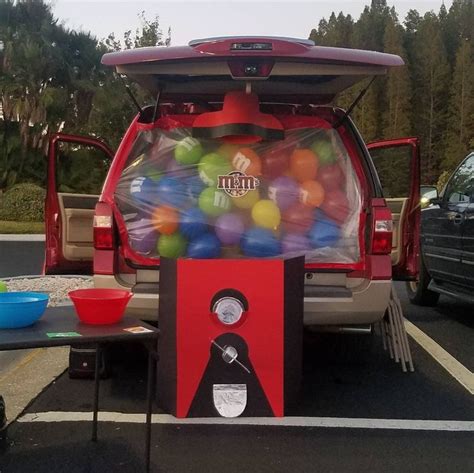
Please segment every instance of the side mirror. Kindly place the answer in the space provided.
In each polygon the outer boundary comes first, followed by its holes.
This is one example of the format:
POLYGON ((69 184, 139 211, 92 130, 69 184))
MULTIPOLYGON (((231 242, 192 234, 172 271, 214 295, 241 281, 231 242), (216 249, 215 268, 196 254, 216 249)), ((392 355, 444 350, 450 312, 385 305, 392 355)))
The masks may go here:
POLYGON ((420 204, 421 208, 427 208, 430 204, 439 205, 441 200, 439 197, 437 189, 435 186, 420 186, 420 204))

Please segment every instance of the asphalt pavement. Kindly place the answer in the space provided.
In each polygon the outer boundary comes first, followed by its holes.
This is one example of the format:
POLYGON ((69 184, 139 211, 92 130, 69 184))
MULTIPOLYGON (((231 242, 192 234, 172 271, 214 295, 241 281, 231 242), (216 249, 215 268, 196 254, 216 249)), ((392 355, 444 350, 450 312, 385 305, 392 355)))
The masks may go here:
MULTIPOLYGON (((474 472, 474 397, 431 356, 414 341, 410 340, 416 371, 404 374, 382 349, 380 337, 327 334, 306 334, 304 346, 304 381, 300 402, 291 408, 281 423, 264 420, 262 425, 240 425, 235 423, 203 425, 174 424, 155 407, 152 448, 152 472, 248 471, 263 472, 442 472, 474 472), (295 420, 295 426, 285 425, 286 420, 295 420), (320 422, 327 427, 315 427, 320 422), (364 425, 355 428, 358 421, 364 425)), ((9 428, 9 439, 0 462, 0 473, 105 472, 142 472, 145 432, 143 423, 137 423, 132 414, 145 412, 146 360, 140 350, 119 346, 109 354, 114 362, 113 376, 101 383, 101 411, 127 414, 99 425, 99 443, 90 442, 91 423, 72 420, 71 415, 91 411, 93 383, 87 380, 70 380, 64 373, 26 408, 25 422, 15 422, 9 428), (50 412, 56 422, 41 422, 43 412, 50 412)), ((398 287, 406 317, 469 369, 473 361, 471 309, 464 305, 442 297, 437 308, 418 308, 407 303, 403 288, 398 287)))
POLYGON ((41 274, 44 260, 44 241, 25 241, 22 239, 11 239, 15 236, 0 236, 0 251, 0 278, 25 275, 34 275, 41 274))
MULTIPOLYGON (((203 425, 177 424, 169 420, 155 405, 152 448, 152 472, 291 472, 457 472, 474 473, 474 406, 472 394, 439 364, 436 354, 430 354, 410 339, 416 369, 415 373, 403 373, 383 350, 380 337, 376 335, 361 336, 307 333, 304 345, 304 380, 300 402, 291 408, 281 423, 263 420, 261 425, 242 425, 235 423, 203 425)), ((9 426, 8 441, 0 445, 0 473, 111 472, 143 472, 145 428, 141 416, 138 424, 132 415, 145 412, 146 362, 142 351, 134 347, 117 347, 109 353, 113 363, 112 376, 101 383, 101 411, 126 414, 108 422, 100 422, 98 443, 90 442, 91 422, 72 420, 77 413, 91 413, 94 384, 89 380, 72 380, 64 373, 31 402, 20 419, 9 426), (41 422, 44 412, 50 412, 54 421, 41 422)), ((474 370, 474 351, 472 342, 474 309, 467 305, 442 296, 436 308, 415 307, 409 304, 402 284, 396 284, 406 317, 468 370, 474 370)), ((0 242, 1 260, 0 277, 41 273, 44 242, 0 242)), ((2 357, 4 363, 11 364, 11 356, 2 357)), ((41 367, 35 367, 36 372, 41 376, 41 367)))

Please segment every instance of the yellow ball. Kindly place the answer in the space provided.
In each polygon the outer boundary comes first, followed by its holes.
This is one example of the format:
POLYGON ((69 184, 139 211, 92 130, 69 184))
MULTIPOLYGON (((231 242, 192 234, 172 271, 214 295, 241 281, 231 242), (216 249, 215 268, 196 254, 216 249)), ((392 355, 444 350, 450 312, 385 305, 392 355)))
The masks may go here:
POLYGON ((234 205, 238 208, 243 209, 250 209, 258 202, 260 198, 259 191, 257 189, 249 191, 245 196, 236 197, 232 197, 232 201, 234 205))
POLYGON ((281 216, 280 211, 278 207, 273 201, 269 200, 261 200, 255 204, 252 209, 252 218, 257 226, 273 230, 277 229, 279 225, 281 220, 281 216))

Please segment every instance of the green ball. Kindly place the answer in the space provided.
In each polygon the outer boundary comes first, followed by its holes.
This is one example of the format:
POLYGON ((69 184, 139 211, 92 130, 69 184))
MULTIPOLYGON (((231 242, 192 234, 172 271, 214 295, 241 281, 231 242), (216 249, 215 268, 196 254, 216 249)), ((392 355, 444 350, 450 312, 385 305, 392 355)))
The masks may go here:
POLYGON ((223 191, 212 188, 207 188, 203 191, 202 191, 199 197, 199 206, 202 211, 208 215, 215 217, 219 216, 225 213, 230 210, 231 206, 231 201, 229 197, 223 191))
POLYGON ((187 240, 179 233, 175 233, 168 235, 162 234, 159 238, 157 243, 157 247, 159 255, 164 257, 173 258, 177 258, 184 255, 186 250, 187 244, 187 240))
POLYGON ((188 165, 194 164, 198 163, 201 158, 203 153, 203 149, 199 141, 194 138, 190 137, 186 137, 177 144, 174 151, 175 158, 178 163, 188 165))
POLYGON ((144 176, 149 178, 155 182, 158 182, 163 176, 163 172, 158 170, 153 169, 149 169, 143 173, 144 176))
POLYGON ((311 145, 311 150, 317 155, 320 165, 327 165, 336 162, 337 157, 334 151, 334 147, 330 141, 326 139, 320 139, 316 141, 311 145))
POLYGON ((225 175, 231 172, 232 168, 228 160, 224 157, 217 153, 210 153, 202 157, 198 165, 199 175, 201 179, 206 185, 211 186, 216 186, 218 181, 218 175, 225 175))
POLYGON ((4 282, 0 281, 0 292, 7 292, 7 286, 4 282))

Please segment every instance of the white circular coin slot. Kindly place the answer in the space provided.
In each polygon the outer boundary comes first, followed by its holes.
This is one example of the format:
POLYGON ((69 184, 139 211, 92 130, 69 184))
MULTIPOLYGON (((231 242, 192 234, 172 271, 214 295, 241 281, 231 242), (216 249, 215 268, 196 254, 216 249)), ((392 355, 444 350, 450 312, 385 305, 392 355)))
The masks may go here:
POLYGON ((214 304, 213 311, 217 316, 220 322, 226 325, 232 325, 236 323, 241 319, 244 309, 243 305, 238 299, 231 297, 223 297, 214 304))

